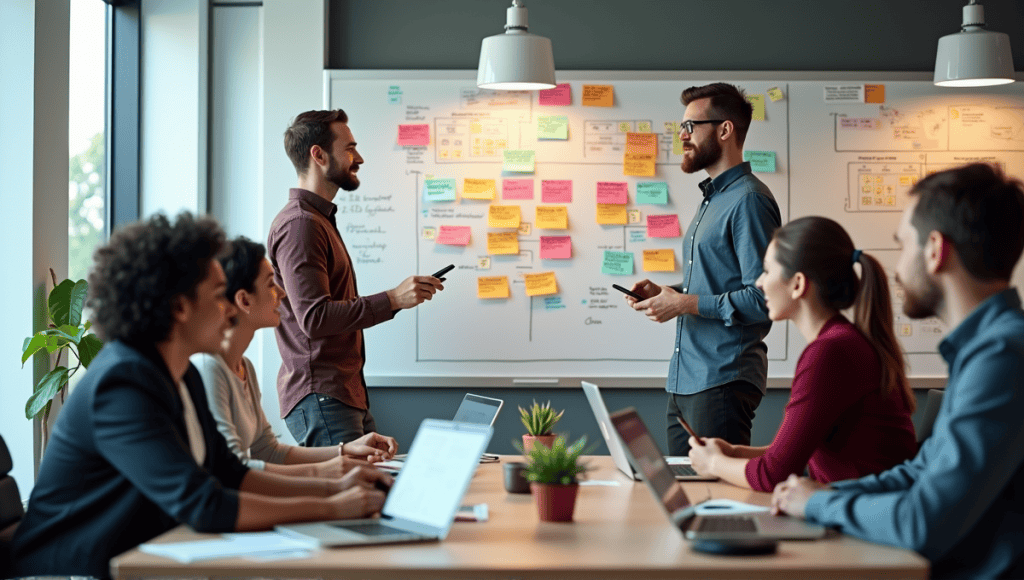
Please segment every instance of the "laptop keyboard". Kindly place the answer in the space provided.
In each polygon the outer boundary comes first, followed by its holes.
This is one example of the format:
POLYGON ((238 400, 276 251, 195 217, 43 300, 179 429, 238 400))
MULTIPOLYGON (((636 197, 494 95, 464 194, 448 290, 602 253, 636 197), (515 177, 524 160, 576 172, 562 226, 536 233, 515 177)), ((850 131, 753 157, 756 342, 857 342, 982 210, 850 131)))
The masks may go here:
POLYGON ((756 525, 752 518, 736 516, 716 516, 702 518, 696 531, 701 532, 711 532, 718 533, 739 532, 752 533, 756 532, 756 525))
POLYGON ((674 475, 689 476, 695 476, 699 474, 689 465, 687 464, 670 464, 669 467, 674 475))
POLYGON ((362 534, 368 536, 385 536, 399 534, 408 534, 408 531, 380 524, 350 524, 346 525, 338 525, 339 528, 362 534))

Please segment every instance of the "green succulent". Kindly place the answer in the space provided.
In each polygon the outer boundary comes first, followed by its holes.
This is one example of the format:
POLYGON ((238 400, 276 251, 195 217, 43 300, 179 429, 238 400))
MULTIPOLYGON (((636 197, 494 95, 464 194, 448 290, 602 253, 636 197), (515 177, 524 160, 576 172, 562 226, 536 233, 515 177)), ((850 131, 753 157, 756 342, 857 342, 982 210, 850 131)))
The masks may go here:
POLYGON ((533 405, 527 410, 520 406, 521 420, 526 428, 529 435, 537 436, 550 435, 554 426, 564 413, 564 410, 556 413, 551 407, 550 401, 542 405, 538 404, 534 399, 533 405))
MULTIPOLYGON (((534 445, 528 453, 523 453, 529 461, 524 473, 527 480, 539 483, 568 485, 574 483, 590 469, 587 463, 579 463, 579 458, 583 454, 586 443, 586 435, 571 444, 567 445, 565 436, 558 436, 550 448, 543 445, 534 445)), ((521 443, 516 442, 516 446, 522 451, 521 443)))

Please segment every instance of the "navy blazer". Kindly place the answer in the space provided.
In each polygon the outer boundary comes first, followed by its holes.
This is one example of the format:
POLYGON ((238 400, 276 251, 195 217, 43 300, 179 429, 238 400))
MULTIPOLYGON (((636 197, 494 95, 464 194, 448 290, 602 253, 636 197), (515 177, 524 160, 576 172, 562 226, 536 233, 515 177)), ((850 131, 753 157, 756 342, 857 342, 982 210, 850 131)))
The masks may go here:
POLYGON ((55 424, 26 513, 12 542, 15 575, 86 575, 102 578, 110 576, 109 559, 183 523, 201 532, 233 532, 238 510, 238 488, 248 469, 230 451, 211 414, 199 374, 191 364, 183 378, 196 410, 205 441, 206 455, 203 465, 197 465, 190 451, 181 396, 156 348, 137 347, 114 341, 104 347, 66 401, 55 424))

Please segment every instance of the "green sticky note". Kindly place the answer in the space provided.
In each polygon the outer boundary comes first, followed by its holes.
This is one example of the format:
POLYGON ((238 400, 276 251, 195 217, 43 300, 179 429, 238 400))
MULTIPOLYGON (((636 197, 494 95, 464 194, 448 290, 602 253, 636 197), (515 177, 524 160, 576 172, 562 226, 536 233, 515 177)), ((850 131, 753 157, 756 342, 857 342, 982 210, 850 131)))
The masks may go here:
POLYGON ((456 180, 453 178, 441 178, 439 179, 426 179, 424 182, 424 200, 427 202, 452 201, 456 201, 456 180))
POLYGON ((569 121, 567 116, 538 116, 537 139, 554 139, 567 140, 568 136, 568 125, 569 121))
POLYGON ((602 266, 602 274, 625 276, 629 276, 633 275, 633 253, 629 252, 620 252, 605 250, 602 266))
POLYGON ((744 160, 750 162, 752 171, 762 173, 774 173, 776 170, 776 153, 771 151, 744 151, 744 160))
POLYGON ((642 182, 637 183, 636 200, 636 204, 653 204, 664 205, 668 203, 668 186, 666 182, 642 182))
POLYGON ((535 169, 535 150, 514 150, 504 149, 504 158, 503 171, 510 172, 529 173, 533 173, 535 169))

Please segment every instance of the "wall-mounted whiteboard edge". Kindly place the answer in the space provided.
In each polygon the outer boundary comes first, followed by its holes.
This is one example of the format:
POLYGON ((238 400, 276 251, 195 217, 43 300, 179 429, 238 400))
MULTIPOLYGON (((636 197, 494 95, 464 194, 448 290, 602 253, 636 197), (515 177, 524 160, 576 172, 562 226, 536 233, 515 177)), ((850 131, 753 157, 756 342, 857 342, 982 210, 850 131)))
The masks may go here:
MULTIPOLYGON (((663 390, 665 386, 665 378, 607 377, 584 376, 570 377, 490 377, 484 376, 462 377, 458 376, 444 377, 398 376, 367 376, 366 380, 369 387, 442 388, 532 388, 579 389, 581 380, 601 385, 602 389, 656 389, 663 390)), ((946 388, 947 377, 937 376, 908 378, 913 389, 920 390, 946 388)), ((791 389, 792 378, 768 377, 767 382, 767 389, 791 389)))

